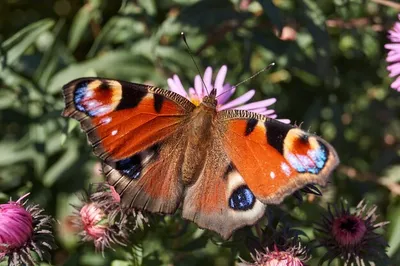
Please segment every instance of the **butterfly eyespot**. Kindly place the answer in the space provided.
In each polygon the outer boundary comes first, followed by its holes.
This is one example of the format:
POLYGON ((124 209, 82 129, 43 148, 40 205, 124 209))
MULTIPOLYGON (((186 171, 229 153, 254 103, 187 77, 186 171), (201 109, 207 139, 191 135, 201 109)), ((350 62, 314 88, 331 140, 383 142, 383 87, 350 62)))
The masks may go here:
POLYGON ((229 207, 235 210, 243 211, 248 210, 252 208, 255 202, 255 197, 248 187, 246 186, 240 186, 234 190, 229 199, 229 207))
POLYGON ((74 102, 77 109, 82 112, 86 112, 86 108, 82 105, 82 102, 85 96, 87 88, 87 82, 82 82, 78 84, 77 83, 76 88, 74 94, 74 102))
POLYGON ((295 154, 288 152, 285 156, 290 164, 297 172, 301 173, 305 173, 318 174, 324 167, 328 159, 328 151, 324 144, 319 141, 316 142, 318 143, 317 147, 309 149, 306 154, 295 154))
POLYGON ((142 169, 142 167, 140 155, 135 155, 133 156, 116 162, 115 169, 119 170, 121 174, 133 179, 138 179, 140 176, 142 169))
POLYGON ((121 86, 119 82, 115 81, 108 81, 94 80, 92 81, 83 81, 76 84, 75 89, 73 96, 73 99, 76 109, 87 114, 88 116, 93 117, 102 116, 114 111, 120 102, 122 95, 121 86))

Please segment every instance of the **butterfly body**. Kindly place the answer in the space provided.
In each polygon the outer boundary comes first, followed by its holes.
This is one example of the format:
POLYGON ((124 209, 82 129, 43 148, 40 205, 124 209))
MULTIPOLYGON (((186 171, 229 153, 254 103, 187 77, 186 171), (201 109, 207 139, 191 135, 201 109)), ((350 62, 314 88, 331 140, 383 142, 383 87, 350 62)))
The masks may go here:
POLYGON ((66 84, 63 89, 66 105, 63 115, 77 119, 86 133, 96 155, 104 162, 103 169, 109 182, 120 195, 122 205, 157 213, 172 214, 181 206, 183 217, 194 222, 200 226, 217 232, 224 238, 228 238, 236 228, 253 224, 264 215, 266 204, 278 204, 288 195, 308 184, 316 184, 325 185, 331 172, 335 168, 339 161, 335 151, 327 142, 294 126, 284 124, 260 114, 241 110, 218 110, 216 91, 214 88, 198 106, 174 92, 150 86, 121 81, 97 78, 82 78, 66 84))

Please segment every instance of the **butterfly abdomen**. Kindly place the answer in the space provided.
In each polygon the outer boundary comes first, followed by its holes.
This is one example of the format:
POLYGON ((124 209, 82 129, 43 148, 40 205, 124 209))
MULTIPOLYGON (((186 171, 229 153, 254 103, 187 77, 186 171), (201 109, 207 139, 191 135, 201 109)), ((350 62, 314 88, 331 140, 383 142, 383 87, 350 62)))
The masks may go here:
POLYGON ((187 133, 187 143, 184 155, 184 159, 182 167, 182 181, 185 185, 189 185, 195 183, 202 171, 204 166, 208 150, 210 146, 212 139, 212 122, 215 116, 215 112, 201 105, 194 110, 190 120, 184 132, 187 133))

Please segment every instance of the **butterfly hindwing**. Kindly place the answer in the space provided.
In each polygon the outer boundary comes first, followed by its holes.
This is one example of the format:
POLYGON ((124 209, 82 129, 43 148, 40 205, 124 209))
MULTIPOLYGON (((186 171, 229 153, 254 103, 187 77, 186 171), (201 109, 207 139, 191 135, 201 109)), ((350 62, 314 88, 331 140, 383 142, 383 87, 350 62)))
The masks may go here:
POLYGON ((178 207, 182 196, 183 186, 180 180, 183 157, 183 150, 185 146, 185 141, 179 141, 182 132, 178 132, 165 140, 129 158, 108 164, 103 164, 103 170, 106 175, 108 183, 113 186, 120 195, 122 205, 126 207, 132 207, 150 212, 172 214, 178 207))
POLYGON ((133 155, 148 148, 172 134, 194 107, 192 103, 183 97, 173 92, 146 85, 132 83, 121 81, 97 78, 82 78, 70 82, 63 87, 63 91, 66 104, 63 115, 77 119, 86 133, 96 155, 105 161, 116 161, 128 158, 133 155))
POLYGON ((213 137, 213 142, 208 151, 203 169, 199 176, 198 180, 192 185, 187 187, 184 200, 182 216, 187 219, 193 221, 201 227, 218 232, 224 239, 228 239, 235 230, 246 225, 252 225, 263 216, 265 209, 265 205, 258 201, 249 189, 243 179, 229 159, 223 149, 221 139, 217 137, 213 137))
POLYGON ((305 132, 294 126, 282 123, 276 120, 270 119, 262 115, 241 110, 227 110, 219 113, 223 137, 224 148, 228 156, 236 167, 249 188, 260 201, 266 204, 278 204, 288 195, 308 184, 326 185, 329 175, 339 162, 338 156, 332 146, 319 137, 305 132))

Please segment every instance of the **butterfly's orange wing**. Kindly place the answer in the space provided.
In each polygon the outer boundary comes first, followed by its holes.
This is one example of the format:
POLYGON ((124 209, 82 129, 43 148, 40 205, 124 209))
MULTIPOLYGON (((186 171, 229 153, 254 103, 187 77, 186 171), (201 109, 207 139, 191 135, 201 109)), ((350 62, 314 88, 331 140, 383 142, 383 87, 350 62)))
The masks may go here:
POLYGON ((266 204, 278 204, 288 195, 308 184, 326 185, 328 177, 339 162, 336 152, 332 146, 319 137, 308 133, 296 127, 253 113, 240 110, 229 110, 218 113, 222 125, 220 130, 222 137, 225 151, 249 188, 258 200, 266 204))
POLYGON ((192 103, 183 97, 173 92, 145 85, 99 78, 82 78, 70 82, 63 87, 63 92, 66 106, 62 115, 77 119, 86 133, 96 155, 104 161, 109 183, 114 186, 121 195, 123 204, 153 210, 157 212, 174 212, 179 203, 182 189, 179 180, 179 151, 176 144, 179 140, 173 138, 179 131, 187 116, 195 107, 192 103), (169 153, 177 154, 171 161, 168 157, 169 153))

